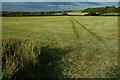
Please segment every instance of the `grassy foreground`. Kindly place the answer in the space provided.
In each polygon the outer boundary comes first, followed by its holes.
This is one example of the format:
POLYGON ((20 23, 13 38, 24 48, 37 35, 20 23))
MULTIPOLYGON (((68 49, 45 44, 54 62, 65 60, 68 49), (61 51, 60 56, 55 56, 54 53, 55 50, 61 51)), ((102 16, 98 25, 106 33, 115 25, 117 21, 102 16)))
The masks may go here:
POLYGON ((120 76, 118 75, 119 71, 117 66, 118 40, 117 42, 118 36, 118 18, 114 16, 105 17, 103 16, 71 16, 73 17, 67 16, 44 16, 42 17, 3 17, 3 44, 2 42, 3 54, 2 58, 3 60, 3 79, 32 78, 37 78, 37 79, 46 77, 48 78, 52 77, 53 78, 104 78, 117 78, 120 76))

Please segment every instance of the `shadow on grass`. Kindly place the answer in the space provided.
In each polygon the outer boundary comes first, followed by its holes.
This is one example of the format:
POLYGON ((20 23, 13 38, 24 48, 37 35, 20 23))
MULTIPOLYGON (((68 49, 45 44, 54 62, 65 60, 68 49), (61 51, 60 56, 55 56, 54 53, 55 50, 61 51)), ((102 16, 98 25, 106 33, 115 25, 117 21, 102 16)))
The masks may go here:
POLYGON ((48 78, 62 78, 63 76, 63 72, 62 74, 63 68, 59 66, 61 65, 60 61, 62 60, 63 55, 65 55, 71 52, 71 50, 66 50, 58 48, 53 48, 41 47, 41 52, 39 56, 38 55, 38 60, 37 64, 28 63, 26 64, 20 69, 12 76, 11 80, 16 79, 16 80, 19 79, 26 79, 24 80, 31 79, 38 80, 43 79, 41 80, 48 78))

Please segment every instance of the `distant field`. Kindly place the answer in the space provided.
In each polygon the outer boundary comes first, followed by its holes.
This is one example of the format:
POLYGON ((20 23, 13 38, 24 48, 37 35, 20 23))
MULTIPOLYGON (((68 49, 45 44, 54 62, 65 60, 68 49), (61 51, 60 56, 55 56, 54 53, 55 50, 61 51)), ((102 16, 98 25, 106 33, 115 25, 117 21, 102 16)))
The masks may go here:
POLYGON ((118 36, 118 17, 116 16, 63 16, 43 16, 39 17, 3 17, 3 58, 5 61, 3 64, 4 68, 3 69, 3 78, 26 77, 35 77, 33 78, 40 77, 57 77, 62 78, 60 77, 73 78, 110 78, 119 77, 118 74, 117 64, 118 36), (18 63, 22 64, 18 66, 17 62, 18 63), (10 55, 7 58, 6 55, 10 55), (35 64, 32 67, 31 64, 35 64), (43 57, 38 57, 38 56, 42 56, 43 57), (9 63, 6 62, 8 61, 9 63), (19 75, 22 74, 24 75, 19 75))
POLYGON ((82 16, 89 13, 85 12, 87 13, 84 12, 83 14, 81 11, 75 11, 71 12, 68 12, 68 15, 80 15, 82 16))
POLYGON ((105 15, 120 15, 119 13, 104 13, 106 14, 102 14, 105 15))

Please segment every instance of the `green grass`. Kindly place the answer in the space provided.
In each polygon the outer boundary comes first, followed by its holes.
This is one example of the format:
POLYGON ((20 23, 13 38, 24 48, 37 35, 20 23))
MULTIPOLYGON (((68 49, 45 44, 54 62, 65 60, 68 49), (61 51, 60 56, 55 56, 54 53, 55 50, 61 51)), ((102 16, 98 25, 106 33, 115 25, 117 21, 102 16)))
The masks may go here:
POLYGON ((27 77, 36 78, 46 77, 73 78, 110 78, 119 77, 116 66, 118 66, 117 63, 118 38, 118 18, 114 16, 104 16, 75 16, 69 17, 71 16, 43 16, 39 17, 3 17, 3 47, 3 79, 10 78, 8 79, 17 77, 18 78, 22 77, 29 78, 27 77), (19 75, 22 74, 24 75, 19 75))

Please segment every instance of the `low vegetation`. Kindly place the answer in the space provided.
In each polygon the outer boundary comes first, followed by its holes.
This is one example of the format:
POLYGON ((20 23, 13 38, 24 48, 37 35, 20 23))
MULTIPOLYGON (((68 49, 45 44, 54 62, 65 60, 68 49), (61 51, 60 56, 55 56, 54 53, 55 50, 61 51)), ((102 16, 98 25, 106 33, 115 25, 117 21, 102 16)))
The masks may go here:
POLYGON ((89 12, 93 11, 98 12, 111 13, 116 13, 120 12, 120 8, 118 6, 118 8, 114 6, 107 6, 105 7, 92 8, 88 8, 81 11, 84 12, 89 12))
POLYGON ((81 11, 83 12, 87 12, 89 13, 85 15, 94 16, 118 16, 119 14, 118 13, 120 12, 120 8, 118 6, 118 8, 114 6, 105 6, 107 7, 103 7, 93 8, 88 8, 81 11), (117 13, 118 14, 113 14, 113 13, 117 13))

